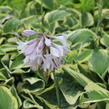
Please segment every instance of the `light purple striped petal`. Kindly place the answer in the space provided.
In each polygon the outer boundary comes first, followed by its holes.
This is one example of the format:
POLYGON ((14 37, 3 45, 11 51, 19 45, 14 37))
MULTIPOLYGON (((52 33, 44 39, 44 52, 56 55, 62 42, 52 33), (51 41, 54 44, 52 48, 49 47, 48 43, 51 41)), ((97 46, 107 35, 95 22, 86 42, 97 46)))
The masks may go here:
POLYGON ((43 48, 44 48, 44 42, 43 44, 44 39, 42 37, 38 44, 36 50, 37 48, 37 54, 40 54, 41 53, 43 48))
POLYGON ((53 55, 51 56, 60 57, 60 51, 56 48, 54 47, 50 47, 50 53, 53 55))
POLYGON ((30 54, 34 51, 36 44, 36 39, 26 42, 17 42, 18 46, 18 49, 22 51, 25 55, 29 55, 30 54))
POLYGON ((34 43, 28 46, 27 44, 25 51, 24 49, 24 54, 27 55, 29 55, 34 52, 34 51, 36 44, 37 43, 34 43))
POLYGON ((50 54, 46 54, 45 56, 44 54, 44 58, 43 62, 44 62, 42 66, 43 70, 45 71, 50 70, 48 71, 53 71, 55 68, 56 67, 53 61, 52 60, 52 56, 50 54))
POLYGON ((22 34, 24 36, 29 36, 37 33, 33 30, 24 30, 22 34))
POLYGON ((50 39, 46 38, 45 37, 45 42, 46 46, 49 46, 47 47, 51 46, 52 43, 50 39))

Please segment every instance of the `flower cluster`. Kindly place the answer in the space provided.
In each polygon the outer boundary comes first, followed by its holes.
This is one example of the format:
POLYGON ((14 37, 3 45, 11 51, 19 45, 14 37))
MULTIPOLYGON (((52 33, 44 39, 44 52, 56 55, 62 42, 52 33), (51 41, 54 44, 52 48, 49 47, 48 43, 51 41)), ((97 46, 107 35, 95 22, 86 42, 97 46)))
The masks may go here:
MULTIPOLYGON (((67 49, 67 44, 66 40, 67 36, 66 35, 62 36, 49 36, 42 34, 40 34, 39 37, 36 38, 29 41, 23 42, 22 41, 18 42, 18 49, 22 51, 22 52, 25 56, 24 63, 28 65, 34 70, 38 69, 39 68, 43 69, 45 71, 52 71, 54 70, 63 63, 63 57, 66 56, 64 55, 70 51, 67 49), (59 44, 56 43, 52 41, 52 39, 57 40, 59 44)), ((38 34, 38 33, 32 30, 24 30, 23 33, 24 36, 29 36, 34 34, 38 34)))

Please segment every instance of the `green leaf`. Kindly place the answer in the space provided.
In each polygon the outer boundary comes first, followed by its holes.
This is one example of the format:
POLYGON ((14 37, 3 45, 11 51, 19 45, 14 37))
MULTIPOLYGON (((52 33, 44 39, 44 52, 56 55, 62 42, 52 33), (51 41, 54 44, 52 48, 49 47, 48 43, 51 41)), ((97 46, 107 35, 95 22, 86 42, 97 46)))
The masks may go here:
POLYGON ((109 36, 108 35, 104 35, 101 39, 100 41, 104 46, 109 47, 109 36))
POLYGON ((18 30, 18 29, 22 24, 22 23, 19 19, 15 18, 11 18, 7 21, 6 22, 4 25, 4 32, 6 33, 10 32, 14 32, 18 30))
POLYGON ((42 109, 44 108, 37 103, 38 102, 33 103, 29 100, 25 100, 23 103, 23 107, 26 109, 31 108, 42 109))
POLYGON ((24 61, 23 63, 24 57, 24 56, 25 55, 22 54, 18 55, 15 57, 14 58, 12 61, 11 67, 12 69, 16 69, 24 67, 24 61))
POLYGON ((99 50, 95 50, 94 49, 93 54, 89 61, 89 68, 93 71, 97 73, 102 76, 105 76, 105 74, 109 66, 109 60, 108 62, 109 58, 109 54, 108 50, 101 49, 99 50))
POLYGON ((45 84, 44 80, 40 79, 36 77, 27 77, 29 78, 24 78, 24 82, 22 87, 25 91, 25 89, 31 92, 36 92, 41 90, 45 88, 45 84))
POLYGON ((0 39, 0 43, 1 45, 6 38, 2 37, 0 39))
POLYGON ((53 9, 55 4, 54 5, 54 0, 41 0, 41 4, 50 9, 53 9))
POLYGON ((22 102, 17 92, 15 87, 13 85, 10 90, 11 90, 11 92, 15 98, 16 98, 18 103, 18 107, 21 107, 22 103, 22 102))
MULTIPOLYGON (((102 9, 102 19, 109 20, 109 9, 102 9)), ((97 11, 95 11, 94 16, 97 21, 99 18, 99 12, 97 11)))
POLYGON ((109 8, 109 4, 108 0, 103 0, 103 3, 105 8, 109 8))
POLYGON ((75 81, 74 80, 72 77, 67 74, 62 74, 62 78, 59 78, 59 80, 62 79, 62 83, 59 85, 60 89, 62 92, 66 100, 70 105, 74 105, 77 101, 80 96, 82 95, 83 91, 83 87, 81 86, 75 81))
POLYGON ((36 15, 32 15, 34 16, 31 16, 21 19, 22 23, 23 21, 25 25, 29 25, 35 22, 38 23, 40 23, 35 21, 37 21, 37 17, 39 17, 38 15, 36 18, 36 15))
POLYGON ((80 29, 76 30, 70 33, 68 39, 70 41, 73 43, 81 43, 81 44, 86 42, 90 42, 95 39, 97 38, 95 37, 97 37, 95 33, 88 29, 80 29))
POLYGON ((72 67, 67 65, 62 67, 65 72, 66 72, 77 81, 80 85, 84 87, 89 83, 91 82, 91 80, 82 74, 78 72, 76 72, 76 71, 72 69, 73 65, 72 67))
POLYGON ((4 44, 0 46, 0 50, 4 52, 9 52, 16 51, 16 45, 8 44, 4 44))
POLYGON ((90 58, 92 54, 92 50, 87 49, 83 49, 83 50, 78 52, 77 50, 73 50, 71 51, 65 56, 64 61, 66 64, 72 64, 74 62, 80 63, 87 62, 90 58))
POLYGON ((102 83, 103 85, 104 81, 101 76, 97 73, 95 72, 91 72, 88 65, 83 63, 84 64, 79 64, 78 67, 79 71, 83 74, 88 78, 94 82, 97 83, 102 83))
POLYGON ((5 52, 1 50, 0 51, 0 55, 6 55, 6 52, 5 52))
POLYGON ((73 4, 72 0, 66 0, 68 1, 64 0, 57 0, 57 4, 67 6, 68 5, 72 5, 73 4))
POLYGON ((3 59, 2 57, 1 62, 3 66, 6 70, 8 73, 8 74, 11 73, 10 68, 9 70, 10 63, 9 59, 9 55, 5 55, 4 57, 3 55, 3 59))
POLYGON ((30 70, 28 70, 26 71, 18 68, 14 68, 16 69, 12 72, 10 73, 13 74, 20 74, 29 73, 30 70))
POLYGON ((96 103, 96 108, 94 109, 103 109, 105 106, 105 109, 106 109, 106 102, 104 101, 102 102, 100 102, 96 103))
POLYGON ((95 5, 95 0, 86 0, 88 1, 84 0, 80 0, 81 4, 81 8, 83 12, 87 12, 88 11, 93 10, 93 9, 95 5))
POLYGON ((83 74, 73 70, 73 65, 72 67, 70 66, 63 66, 63 70, 66 72, 77 81, 80 85, 84 87, 85 91, 84 96, 81 96, 80 101, 81 105, 83 103, 91 103, 103 101, 109 101, 109 91, 95 83, 88 78, 84 75, 83 74))
MULTIPOLYGON (((57 101, 55 89, 54 87, 52 88, 41 95, 39 96, 36 95, 36 97, 40 100, 42 100, 40 101, 44 103, 48 106, 46 107, 50 107, 48 108, 47 109, 51 108, 49 109, 58 109, 59 108, 57 104, 57 101), (55 102, 54 103, 54 101, 55 101, 55 102)), ((73 105, 69 105, 65 100, 62 94, 63 93, 59 93, 61 105, 62 109, 77 109, 74 107, 77 107, 73 105)))
POLYGON ((103 9, 102 12, 103 15, 102 16, 103 18, 109 20, 109 9, 103 9))
POLYGON ((6 80, 6 78, 2 72, 0 72, 0 80, 6 80))
POLYGON ((89 60, 92 54, 92 50, 90 50, 86 49, 85 51, 85 49, 79 53, 75 56, 75 60, 81 63, 89 60))
POLYGON ((106 109, 109 109, 109 103, 106 104, 106 109))
POLYGON ((66 17, 70 16, 72 14, 64 10, 55 10, 53 11, 52 11, 46 14, 45 16, 45 20, 49 22, 50 23, 56 22, 57 21, 62 20, 66 17))
POLYGON ((91 103, 103 101, 109 101, 109 91, 107 91, 107 90, 103 88, 98 85, 91 82, 90 83, 89 82, 85 88, 86 92, 86 96, 88 97, 81 97, 81 102, 87 103, 91 103))
POLYGON ((17 11, 22 11, 25 5, 26 1, 26 0, 21 1, 23 0, 11 0, 6 3, 14 9, 19 10, 17 11))
POLYGON ((15 98, 11 93, 9 89, 3 86, 0 86, 0 109, 18 109, 18 104, 16 99, 15 98))
POLYGON ((84 13, 81 15, 82 19, 82 26, 85 27, 89 27, 93 25, 94 24, 94 20, 93 16, 89 13, 84 13))
POLYGON ((13 9, 8 6, 0 6, 0 13, 7 13, 7 14, 11 12, 12 10, 13 9))

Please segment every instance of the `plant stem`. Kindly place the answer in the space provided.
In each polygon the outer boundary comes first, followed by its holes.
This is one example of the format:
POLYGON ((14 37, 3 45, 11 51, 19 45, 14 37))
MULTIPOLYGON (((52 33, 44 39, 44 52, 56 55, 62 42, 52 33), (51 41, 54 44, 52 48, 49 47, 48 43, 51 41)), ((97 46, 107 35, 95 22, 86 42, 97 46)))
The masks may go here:
POLYGON ((42 32, 44 33, 43 24, 44 15, 43 10, 43 1, 41 0, 41 11, 40 9, 41 18, 40 27, 42 32))
POLYGON ((55 73, 53 71, 54 80, 56 91, 57 102, 60 109, 61 106, 59 94, 59 86, 55 73))
POLYGON ((98 35, 99 30, 102 19, 102 14, 103 2, 102 0, 99 0, 98 7, 98 21, 96 29, 96 34, 98 35))

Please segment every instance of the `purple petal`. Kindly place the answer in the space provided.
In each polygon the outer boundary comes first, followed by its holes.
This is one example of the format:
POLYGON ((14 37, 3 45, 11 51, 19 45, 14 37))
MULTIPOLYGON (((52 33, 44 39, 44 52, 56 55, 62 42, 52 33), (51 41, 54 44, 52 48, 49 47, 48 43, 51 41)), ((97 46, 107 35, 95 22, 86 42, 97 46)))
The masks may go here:
POLYGON ((55 44, 55 48, 57 49, 59 53, 59 57, 65 56, 64 55, 64 53, 63 46, 55 44))
POLYGON ((18 45, 17 49, 20 50, 24 50, 27 43, 25 42, 19 41, 21 42, 17 42, 18 45))
POLYGON ((54 36, 52 37, 59 41, 65 46, 68 46, 67 40, 68 36, 66 35, 62 35, 64 36, 54 36))
POLYGON ((50 54, 47 54, 43 56, 45 57, 43 61, 44 61, 42 67, 44 71, 50 70, 48 71, 54 71, 52 70, 56 67, 52 60, 52 56, 50 54))
POLYGON ((32 45, 30 44, 36 43, 37 39, 32 39, 34 40, 31 40, 27 42, 27 45, 32 45))
POLYGON ((52 43, 51 40, 50 40, 47 38, 45 38, 45 42, 46 46, 49 46, 47 47, 51 46, 52 43))
POLYGON ((25 55, 27 55, 31 54, 34 50, 36 46, 36 39, 26 42, 17 42, 18 45, 18 49, 22 51, 25 55))
POLYGON ((25 51, 24 52, 25 55, 29 55, 34 52, 34 51, 36 44, 37 43, 34 43, 28 46, 27 44, 25 51))
POLYGON ((29 36, 37 33, 33 30, 24 30, 22 34, 24 36, 29 36))
POLYGON ((58 45, 54 43, 53 44, 52 48, 51 46, 50 49, 50 53, 54 56, 59 57, 63 57, 65 55, 64 51, 64 47, 60 45, 58 45))
POLYGON ((24 60, 24 64, 25 64, 29 65, 29 60, 30 62, 29 56, 26 56, 24 60))
POLYGON ((53 59, 56 65, 56 67, 60 66, 62 63, 62 58, 53 57, 53 59))
POLYGON ((37 55, 35 59, 31 61, 31 67, 34 71, 35 70, 40 66, 43 61, 43 56, 41 55, 37 55))
POLYGON ((50 52, 53 56, 60 57, 60 52, 57 48, 53 47, 50 47, 50 52))
POLYGON ((37 54, 40 54, 41 53, 44 46, 44 44, 43 39, 44 41, 43 37, 39 42, 36 49, 37 49, 37 54))

